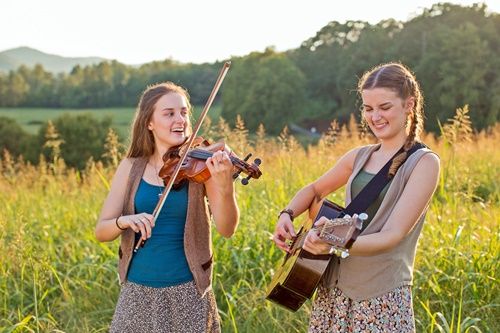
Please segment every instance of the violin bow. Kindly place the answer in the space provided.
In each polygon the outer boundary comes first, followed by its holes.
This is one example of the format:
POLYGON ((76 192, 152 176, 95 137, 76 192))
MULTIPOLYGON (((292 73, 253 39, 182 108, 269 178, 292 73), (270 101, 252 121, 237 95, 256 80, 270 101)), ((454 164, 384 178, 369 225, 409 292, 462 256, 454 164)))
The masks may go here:
MULTIPOLYGON (((226 61, 223 66, 215 83, 202 112, 195 125, 193 132, 186 143, 187 147, 181 156, 179 161, 173 173, 165 187, 165 189, 160 197, 158 202, 153 212, 152 216, 153 215, 155 222, 162 208, 177 176, 194 141, 197 135, 213 101, 230 67, 231 63, 230 61, 226 61)), ((140 240, 134 249, 135 253, 144 242, 144 240, 140 240)))

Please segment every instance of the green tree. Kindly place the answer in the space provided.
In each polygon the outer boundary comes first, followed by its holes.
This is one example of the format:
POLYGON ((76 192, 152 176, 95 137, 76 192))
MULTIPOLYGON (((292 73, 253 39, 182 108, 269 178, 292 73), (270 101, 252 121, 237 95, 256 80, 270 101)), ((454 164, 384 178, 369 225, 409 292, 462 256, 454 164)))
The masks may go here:
POLYGON ((29 86, 24 77, 20 74, 18 72, 10 71, 6 81, 6 85, 7 87, 5 93, 3 105, 8 106, 17 106, 21 104, 25 101, 26 97, 29 92, 29 86))
MULTIPOLYGON (((60 145, 60 150, 61 156, 67 165, 80 169, 84 168, 87 161, 91 157, 95 160, 100 160, 105 152, 105 145, 107 134, 112 122, 108 117, 99 120, 89 114, 83 114, 75 115, 65 114, 53 120, 53 124, 58 134, 58 139, 63 141, 60 145)), ((46 136, 48 124, 44 124, 40 129, 38 135, 39 146, 42 146, 46 141, 46 136)), ((50 158, 45 151, 46 159, 50 158)))
POLYGON ((305 96, 305 78, 301 72, 285 54, 275 52, 268 48, 264 53, 253 53, 246 57, 235 60, 231 74, 227 79, 222 96, 223 107, 221 115, 233 124, 239 114, 249 129, 255 131, 262 122, 268 132, 276 134, 289 122, 299 121, 304 118, 305 96))
POLYGON ((1 116, 0 117, 0 153, 4 150, 9 151, 13 156, 17 156, 22 155, 28 160, 33 161, 33 158, 37 155, 37 151, 34 150, 34 145, 32 145, 33 140, 32 136, 22 129, 22 127, 13 119, 1 116))

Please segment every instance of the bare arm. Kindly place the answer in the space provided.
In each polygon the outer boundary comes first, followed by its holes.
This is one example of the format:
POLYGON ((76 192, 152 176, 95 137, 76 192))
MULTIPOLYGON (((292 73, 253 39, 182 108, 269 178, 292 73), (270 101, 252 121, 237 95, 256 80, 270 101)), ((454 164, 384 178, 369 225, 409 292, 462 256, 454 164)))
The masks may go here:
POLYGON ((231 237, 236 230, 239 220, 239 212, 236 201, 234 183, 232 178, 233 168, 232 164, 227 153, 222 151, 216 153, 206 161, 207 166, 212 176, 205 182, 205 186, 210 207, 214 220, 217 231, 223 236, 227 238, 231 237))
POLYGON ((118 228, 119 225, 122 229, 132 228, 136 232, 141 232, 144 239, 151 235, 151 228, 154 227, 154 220, 152 215, 144 213, 124 216, 120 216, 123 210, 123 205, 125 197, 128 178, 132 164, 129 159, 124 159, 118 167, 112 181, 111 188, 106 198, 101 211, 100 216, 95 229, 95 237, 101 242, 114 240, 124 231, 118 228))
MULTIPOLYGON (((332 192, 346 184, 353 170, 354 161, 359 150, 359 147, 348 152, 340 158, 338 162, 329 170, 314 182, 307 185, 297 192, 296 194, 286 207, 293 210, 295 217, 298 216, 332 192)), ((286 251, 288 249, 285 243, 286 239, 290 239, 295 236, 293 225, 288 214, 282 214, 279 218, 274 234, 273 239, 277 246, 286 251)))
MULTIPOLYGON (((368 235, 358 237, 354 243, 350 251, 351 255, 365 256, 374 255, 388 251, 398 245, 402 240, 413 228, 429 202, 436 187, 439 174, 439 158, 434 154, 426 154, 419 161, 415 167, 400 197, 386 223, 380 232, 368 235)), ((329 252, 330 246, 318 238, 314 233, 310 233, 307 237, 304 248, 308 251, 314 254, 324 254, 329 252)))

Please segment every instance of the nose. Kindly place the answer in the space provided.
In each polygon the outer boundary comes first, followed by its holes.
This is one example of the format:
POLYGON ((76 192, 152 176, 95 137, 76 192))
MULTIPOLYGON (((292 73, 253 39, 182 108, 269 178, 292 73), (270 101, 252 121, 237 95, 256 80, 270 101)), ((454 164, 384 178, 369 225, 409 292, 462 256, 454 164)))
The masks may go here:
POLYGON ((375 121, 381 119, 381 117, 379 111, 376 109, 374 109, 371 115, 372 120, 375 121))
POLYGON ((176 112, 175 117, 175 121, 176 123, 180 123, 184 124, 186 121, 186 119, 180 112, 176 112))

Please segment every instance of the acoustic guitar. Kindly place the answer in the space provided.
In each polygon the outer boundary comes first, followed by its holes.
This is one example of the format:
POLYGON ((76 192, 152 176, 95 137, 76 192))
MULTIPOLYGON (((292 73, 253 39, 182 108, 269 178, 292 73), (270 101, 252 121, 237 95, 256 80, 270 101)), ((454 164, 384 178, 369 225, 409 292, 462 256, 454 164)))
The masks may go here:
POLYGON ((314 220, 310 220, 302 225, 282 263, 278 268, 268 288, 266 298, 292 311, 298 310, 307 299, 311 298, 323 275, 333 254, 340 256, 344 256, 361 231, 363 220, 367 218, 367 214, 360 214, 360 217, 340 217, 344 208, 328 200, 324 199, 314 220), (301 248, 307 234, 313 227, 317 230, 319 237, 331 245, 334 253, 323 255, 315 255, 301 248), (324 216, 330 220, 320 227, 314 227, 315 222, 324 216))

